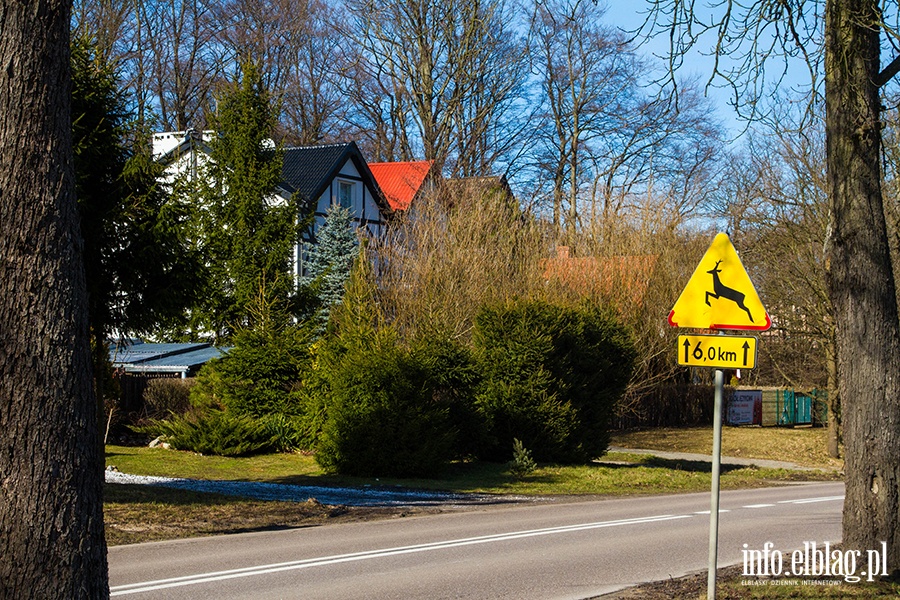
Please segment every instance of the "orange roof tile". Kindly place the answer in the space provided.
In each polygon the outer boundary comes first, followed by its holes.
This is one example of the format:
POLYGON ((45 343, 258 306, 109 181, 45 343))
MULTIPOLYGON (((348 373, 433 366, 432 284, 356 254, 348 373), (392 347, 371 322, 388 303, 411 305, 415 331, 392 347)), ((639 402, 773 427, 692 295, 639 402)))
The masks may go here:
POLYGON ((575 293, 602 296, 616 296, 623 304, 639 305, 644 297, 658 257, 654 255, 599 257, 571 257, 567 247, 560 246, 556 257, 545 259, 543 263, 545 278, 575 293))
POLYGON ((424 182, 433 164, 433 161, 417 161, 413 162, 397 162, 369 163, 369 168, 393 210, 406 210, 409 206, 424 182))

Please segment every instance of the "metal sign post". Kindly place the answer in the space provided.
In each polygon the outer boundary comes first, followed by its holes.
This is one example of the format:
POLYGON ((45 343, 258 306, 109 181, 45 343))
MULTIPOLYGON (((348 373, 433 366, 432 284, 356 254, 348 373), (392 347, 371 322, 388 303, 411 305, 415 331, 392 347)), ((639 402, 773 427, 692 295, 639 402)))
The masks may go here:
POLYGON ((724 390, 724 374, 722 370, 715 370, 715 377, 714 420, 713 437, 712 462, 711 504, 710 514, 709 555, 709 564, 707 594, 707 600, 716 600, 717 549, 719 512, 719 495, 721 452, 722 420, 722 413, 724 390))

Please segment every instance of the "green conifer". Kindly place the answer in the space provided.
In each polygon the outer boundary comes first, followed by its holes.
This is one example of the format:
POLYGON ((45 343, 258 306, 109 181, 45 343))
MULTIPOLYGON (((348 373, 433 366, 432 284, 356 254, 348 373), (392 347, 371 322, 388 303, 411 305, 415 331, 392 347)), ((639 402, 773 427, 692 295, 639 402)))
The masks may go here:
POLYGON ((359 253, 357 236, 352 226, 352 215, 349 209, 334 205, 327 211, 324 224, 316 234, 316 244, 304 244, 306 256, 306 276, 303 281, 315 290, 320 303, 320 310, 317 317, 321 330, 328 321, 331 308, 340 302, 343 297, 346 283, 349 278, 355 260, 359 253))
POLYGON ((297 204, 293 198, 285 200, 275 193, 282 176, 282 149, 272 141, 277 120, 277 111, 263 83, 259 67, 250 61, 242 65, 240 80, 220 99, 217 113, 212 122, 216 135, 210 144, 211 152, 202 195, 205 210, 201 211, 200 237, 205 250, 211 273, 206 301, 195 313, 197 329, 213 332, 217 339, 228 339, 236 329, 253 326, 250 308, 262 280, 267 283, 266 289, 276 298, 286 301, 294 291, 294 281, 291 273, 292 255, 297 237, 297 204))

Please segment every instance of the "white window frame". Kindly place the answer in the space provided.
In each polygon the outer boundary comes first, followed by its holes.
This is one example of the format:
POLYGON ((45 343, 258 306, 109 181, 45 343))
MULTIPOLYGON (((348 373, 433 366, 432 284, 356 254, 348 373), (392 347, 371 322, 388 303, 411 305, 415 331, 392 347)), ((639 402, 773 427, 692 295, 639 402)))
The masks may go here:
POLYGON ((352 211, 354 207, 355 201, 357 184, 353 181, 341 179, 338 179, 335 200, 335 204, 348 209, 352 211), (344 201, 344 190, 349 190, 349 203, 345 204, 344 201))

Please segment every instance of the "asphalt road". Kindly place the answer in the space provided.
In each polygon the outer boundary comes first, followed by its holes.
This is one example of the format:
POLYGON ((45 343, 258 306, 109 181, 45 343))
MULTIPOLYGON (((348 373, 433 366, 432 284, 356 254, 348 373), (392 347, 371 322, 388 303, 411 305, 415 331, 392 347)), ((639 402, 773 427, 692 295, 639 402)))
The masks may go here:
MULTIPOLYGON (((585 599, 640 583, 675 577, 706 568, 708 551, 709 493, 474 508, 459 512, 359 523, 112 547, 109 552, 112 597, 202 599, 467 599, 585 599)), ((762 550, 767 541, 786 556, 806 543, 840 540, 843 483, 818 483, 752 490, 722 492, 720 508, 719 565, 741 563, 744 549, 762 550)))

